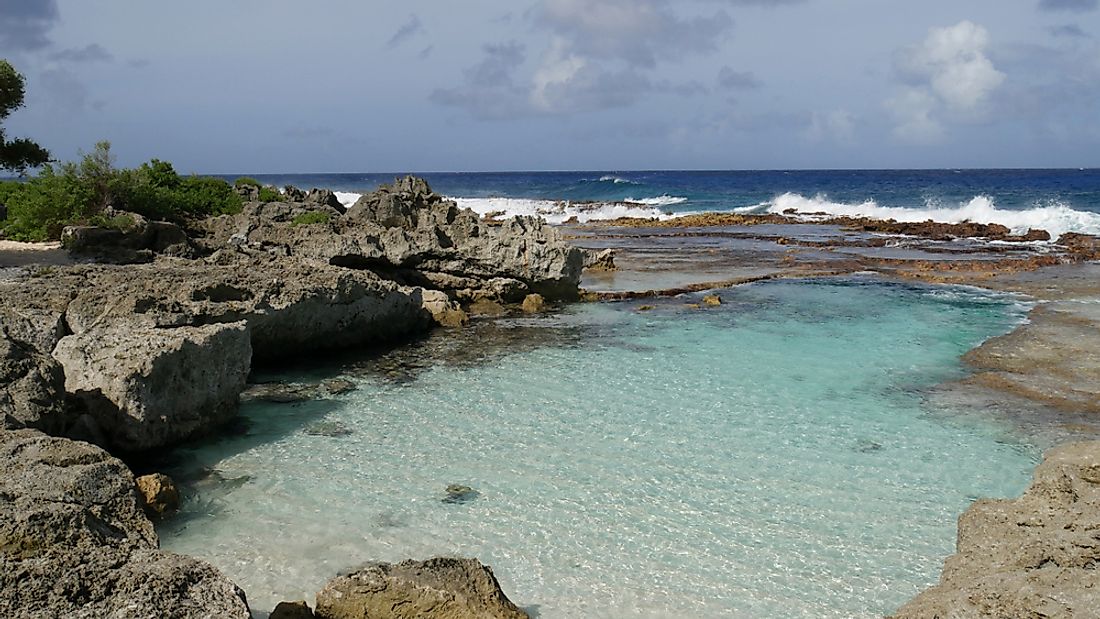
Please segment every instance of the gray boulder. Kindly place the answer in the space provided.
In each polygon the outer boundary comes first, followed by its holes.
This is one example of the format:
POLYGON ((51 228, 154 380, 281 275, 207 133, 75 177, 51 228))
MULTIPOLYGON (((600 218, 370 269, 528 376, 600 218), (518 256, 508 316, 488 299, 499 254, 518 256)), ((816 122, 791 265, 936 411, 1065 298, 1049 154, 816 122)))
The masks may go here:
POLYGON ((86 443, 51 437, 29 430, 0 432, 0 540, 0 616, 23 619, 35 617, 118 618, 175 617, 180 619, 218 617, 246 619, 250 616, 243 592, 211 566, 200 561, 157 550, 157 536, 138 504, 132 474, 122 462, 86 443))
POLYGON ((53 354, 64 368, 66 390, 80 399, 89 414, 114 447, 129 451, 146 449, 176 442, 224 423, 236 413, 238 395, 244 388, 251 365, 251 346, 245 322, 159 329, 124 323, 90 330, 62 338, 53 354))
POLYGON ((65 380, 62 368, 53 358, 24 343, 9 338, 5 330, 0 327, 0 428, 36 428, 52 433, 63 433, 70 423, 65 406, 65 380))
POLYGON ((500 587, 491 569, 474 559, 436 558, 423 561, 407 561, 397 564, 377 563, 331 581, 317 595, 315 614, 319 619, 407 619, 430 617, 437 619, 527 619, 528 615, 509 600, 500 587))
POLYGON ((940 583, 917 596, 894 614, 895 619, 1066 617, 1093 617, 1100 608, 1100 488, 1100 441, 1068 445, 1051 451, 1035 472, 1032 483, 1020 498, 1009 500, 978 500, 959 518, 957 552, 946 560, 940 583))

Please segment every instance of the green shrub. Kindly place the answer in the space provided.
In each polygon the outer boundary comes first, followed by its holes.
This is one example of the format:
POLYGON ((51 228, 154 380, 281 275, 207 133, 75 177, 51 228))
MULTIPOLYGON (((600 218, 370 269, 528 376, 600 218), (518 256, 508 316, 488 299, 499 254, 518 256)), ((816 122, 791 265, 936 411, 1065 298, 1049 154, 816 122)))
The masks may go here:
POLYGON ((310 212, 302 213, 294 217, 291 222, 292 226, 323 224, 330 222, 331 217, 329 213, 318 211, 312 211, 310 212))
POLYGON ((271 187, 260 187, 258 201, 265 202, 278 202, 283 201, 283 196, 279 191, 271 187))
POLYGON ((234 182, 234 187, 237 188, 246 187, 250 187, 261 188, 263 185, 257 180, 253 178, 249 177, 238 177, 234 182))
POLYGON ((103 215, 98 215, 91 218, 88 223, 91 225, 119 230, 125 232, 134 228, 136 224, 135 219, 130 215, 123 213, 109 218, 103 215))
POLYGON ((67 162, 56 167, 49 165, 44 166, 40 175, 22 183, 0 183, 0 199, 8 208, 8 219, 0 224, 9 238, 28 241, 57 240, 64 226, 91 222, 109 205, 119 210, 135 212, 148 218, 180 222, 214 215, 239 213, 243 203, 230 184, 218 178, 179 175, 170 163, 154 159, 134 169, 115 169, 109 143, 100 142, 92 153, 84 155, 80 162, 67 162))

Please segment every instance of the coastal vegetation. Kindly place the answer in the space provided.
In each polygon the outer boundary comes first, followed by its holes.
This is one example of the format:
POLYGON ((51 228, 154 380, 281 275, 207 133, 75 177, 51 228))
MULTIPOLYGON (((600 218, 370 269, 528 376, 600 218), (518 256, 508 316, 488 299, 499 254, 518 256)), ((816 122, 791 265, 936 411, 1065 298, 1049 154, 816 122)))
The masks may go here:
POLYGON ((92 152, 83 155, 80 161, 44 165, 39 175, 24 181, 6 181, 0 185, 0 202, 6 206, 7 216, 0 224, 4 235, 14 240, 35 241, 58 240, 64 226, 87 223, 101 225, 112 217, 103 217, 108 208, 135 213, 153 219, 184 223, 189 220, 241 211, 242 199, 230 184, 219 178, 179 175, 170 162, 154 159, 136 168, 116 168, 109 142, 97 143, 92 152))

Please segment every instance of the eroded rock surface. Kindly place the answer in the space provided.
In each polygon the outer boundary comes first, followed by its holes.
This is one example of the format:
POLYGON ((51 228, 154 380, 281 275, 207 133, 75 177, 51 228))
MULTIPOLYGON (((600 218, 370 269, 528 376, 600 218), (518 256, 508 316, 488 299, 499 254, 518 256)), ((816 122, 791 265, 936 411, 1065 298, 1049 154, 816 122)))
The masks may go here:
POLYGON ((205 562, 157 550, 158 538, 138 503, 132 474, 124 464, 100 449, 85 443, 46 436, 34 430, 0 431, 0 528, 0 616, 13 618, 52 617, 97 618, 177 617, 182 618, 220 617, 245 619, 250 616, 243 592, 205 562))
POLYGON ((1017 500, 978 500, 959 520, 957 552, 945 562, 940 584, 918 595, 895 614, 895 619, 1094 617, 1100 607, 1100 441, 1068 445, 1051 451, 1036 470, 1030 487, 1017 500))
POLYGON ((293 206, 284 209, 276 204, 249 204, 241 215, 216 218, 208 222, 209 237, 204 241, 211 251, 231 246, 244 253, 300 257, 354 269, 372 270, 402 283, 445 291, 454 298, 472 301, 483 297, 518 303, 529 292, 537 292, 553 299, 574 298, 587 253, 568 244, 556 229, 537 218, 519 217, 491 224, 481 220, 475 213, 433 193, 424 180, 408 177, 362 196, 344 215, 315 226, 292 226, 293 206))
POLYGON ((331 581, 318 593, 315 614, 319 619, 408 619, 430 617, 434 619, 527 619, 528 615, 509 600, 501 589, 491 569, 474 559, 435 558, 424 561, 407 561, 396 564, 379 563, 331 581))

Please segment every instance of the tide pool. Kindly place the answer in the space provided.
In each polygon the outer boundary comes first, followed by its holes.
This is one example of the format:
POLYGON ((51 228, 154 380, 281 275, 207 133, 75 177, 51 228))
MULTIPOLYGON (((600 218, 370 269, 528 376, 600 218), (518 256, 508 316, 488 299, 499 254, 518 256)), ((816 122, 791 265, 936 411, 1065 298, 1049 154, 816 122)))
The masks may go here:
POLYGON ((1026 308, 1014 298, 961 288, 930 288, 856 278, 844 280, 768 282, 722 291, 723 306, 699 310, 686 307, 694 298, 666 300, 644 313, 634 303, 577 305, 555 314, 487 323, 462 333, 439 332, 429 340, 374 360, 262 378, 308 379, 346 372, 359 389, 334 398, 295 404, 249 403, 242 408, 249 433, 178 450, 170 473, 186 481, 184 512, 160 528, 163 548, 209 560, 245 589, 255 611, 268 611, 281 599, 308 599, 338 572, 372 560, 390 561, 453 554, 476 557, 493 567, 508 597, 538 617, 882 617, 938 578, 942 560, 954 550, 956 518, 977 496, 1014 496, 1025 487, 1043 445, 1007 423, 976 414, 957 415, 927 394, 930 387, 965 374, 957 360, 967 349, 1020 323, 1026 308), (467 502, 443 502, 448 484, 470 485, 479 495, 467 502))

